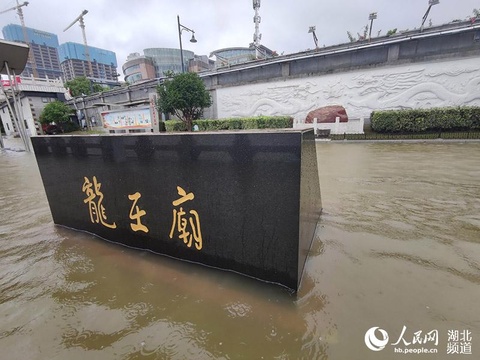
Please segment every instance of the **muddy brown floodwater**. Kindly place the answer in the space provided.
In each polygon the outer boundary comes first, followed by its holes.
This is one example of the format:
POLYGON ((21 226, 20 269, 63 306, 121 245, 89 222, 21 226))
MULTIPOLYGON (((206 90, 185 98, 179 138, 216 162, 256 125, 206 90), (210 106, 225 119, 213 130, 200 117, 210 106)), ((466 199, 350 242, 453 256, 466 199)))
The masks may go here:
POLYGON ((0 359, 336 359, 480 359, 480 143, 317 143, 324 213, 318 226, 299 292, 295 297, 282 288, 230 273, 198 266, 105 242, 92 236, 53 225, 34 155, 0 149, 0 359))

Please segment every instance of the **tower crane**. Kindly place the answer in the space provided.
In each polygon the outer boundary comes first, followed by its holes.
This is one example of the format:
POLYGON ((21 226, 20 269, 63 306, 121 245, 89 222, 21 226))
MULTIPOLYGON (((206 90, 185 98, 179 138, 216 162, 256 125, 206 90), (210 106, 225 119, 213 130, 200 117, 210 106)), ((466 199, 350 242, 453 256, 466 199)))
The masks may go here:
POLYGON ((84 17, 88 12, 88 10, 83 10, 81 14, 68 26, 63 30, 64 32, 74 25, 77 21, 79 24, 82 30, 83 40, 84 40, 85 52, 85 56, 87 60, 88 65, 89 77, 93 77, 93 70, 91 61, 88 47, 87 42, 86 34, 85 30, 84 17))
MULTIPOLYGON (((21 4, 20 4, 18 0, 16 1, 17 5, 11 8, 1 11, 0 10, 0 14, 7 13, 5 12, 16 10, 21 22, 22 29, 25 43, 30 46, 28 36, 27 30, 25 24, 22 7, 26 6, 30 3, 26 1, 21 4)), ((28 61, 31 65, 32 71, 34 78, 38 78, 38 74, 32 48, 30 47, 30 50, 28 56, 28 61)))

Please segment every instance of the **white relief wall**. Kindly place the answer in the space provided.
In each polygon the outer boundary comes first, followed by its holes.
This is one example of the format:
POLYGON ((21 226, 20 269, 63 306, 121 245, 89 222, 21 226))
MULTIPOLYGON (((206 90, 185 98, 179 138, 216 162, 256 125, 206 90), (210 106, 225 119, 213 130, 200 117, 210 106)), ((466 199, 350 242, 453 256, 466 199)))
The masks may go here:
POLYGON ((349 116, 357 118, 364 117, 368 118, 373 110, 423 108, 453 106, 480 106, 480 58, 475 58, 461 59, 386 67, 303 78, 285 80, 266 83, 237 86, 217 89, 217 109, 219 118, 265 115, 290 115, 296 120, 304 120, 309 111, 327 105, 341 105, 345 107, 349 116))

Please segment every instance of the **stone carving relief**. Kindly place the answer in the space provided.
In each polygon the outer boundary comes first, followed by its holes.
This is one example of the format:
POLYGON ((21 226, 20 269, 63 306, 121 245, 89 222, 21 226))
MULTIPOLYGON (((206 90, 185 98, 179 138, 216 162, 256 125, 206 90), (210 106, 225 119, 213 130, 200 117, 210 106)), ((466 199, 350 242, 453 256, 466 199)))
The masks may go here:
POLYGON ((348 72, 343 73, 259 84, 245 85, 217 90, 218 106, 218 117, 256 116, 261 115, 290 115, 297 120, 304 119, 308 112, 319 107, 335 104, 344 105, 350 117, 368 117, 373 110, 388 109, 442 107, 447 106, 480 106, 480 69, 476 58, 451 61, 426 63, 348 72))
POLYGON ((255 86, 243 86, 236 88, 221 89, 217 91, 217 95, 221 101, 221 106, 219 100, 219 110, 225 108, 230 109, 230 114, 226 117, 233 116, 277 115, 280 114, 294 116, 299 113, 304 112, 308 112, 316 107, 311 101, 317 97, 320 91, 316 84, 307 80, 305 83, 282 85, 285 83, 274 83, 262 84, 255 86), (240 97, 236 91, 230 93, 228 90, 239 90, 241 91, 240 97))

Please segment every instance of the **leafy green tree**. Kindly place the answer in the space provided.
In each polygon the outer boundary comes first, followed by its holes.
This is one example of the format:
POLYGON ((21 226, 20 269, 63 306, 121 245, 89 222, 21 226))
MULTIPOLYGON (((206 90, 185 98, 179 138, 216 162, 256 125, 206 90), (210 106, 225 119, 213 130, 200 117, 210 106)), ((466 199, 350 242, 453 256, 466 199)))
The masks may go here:
POLYGON ((78 77, 72 80, 68 81, 64 84, 65 87, 70 89, 70 94, 74 97, 85 95, 89 95, 97 92, 101 92, 106 89, 99 84, 93 83, 87 78, 83 76, 84 77, 78 77))
POLYGON ((385 35, 388 37, 393 35, 397 33, 397 28, 393 28, 395 29, 388 30, 387 34, 385 35))
POLYGON ((59 101, 55 101, 47 104, 44 108, 40 116, 40 123, 49 125, 47 124, 55 123, 65 132, 73 131, 78 129, 78 125, 72 121, 70 116, 74 113, 74 110, 64 103, 59 101))
POLYGON ((185 122, 188 131, 192 131, 192 121, 198 119, 202 116, 204 108, 211 106, 212 100, 210 95, 200 77, 195 73, 174 74, 171 79, 166 80, 163 84, 158 85, 157 92, 159 96, 158 105, 159 112, 175 114, 178 118, 185 122))

